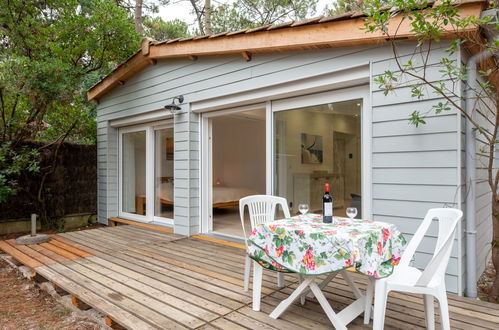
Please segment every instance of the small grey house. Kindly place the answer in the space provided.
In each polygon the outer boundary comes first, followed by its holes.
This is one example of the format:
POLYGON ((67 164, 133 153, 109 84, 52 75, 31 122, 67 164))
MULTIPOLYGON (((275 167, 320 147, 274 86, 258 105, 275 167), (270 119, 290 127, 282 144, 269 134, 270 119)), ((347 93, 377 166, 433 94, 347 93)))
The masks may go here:
MULTIPOLYGON (((335 215, 345 216, 345 207, 355 204, 364 218, 395 223, 409 240, 429 208, 448 206, 465 210, 467 195, 475 206, 476 256, 466 255, 466 218, 459 226, 446 278, 448 290, 462 295, 466 290, 467 279, 482 273, 490 250, 491 225, 490 192, 486 182, 478 181, 474 194, 467 194, 465 120, 456 110, 427 118, 427 124, 417 127, 409 124, 408 118, 414 110, 428 110, 440 98, 430 92, 422 100, 414 101, 409 87, 401 87, 385 96, 373 79, 387 69, 397 71, 391 48, 383 35, 365 33, 362 28, 365 18, 360 15, 344 15, 212 35, 159 42, 145 39, 140 50, 108 76, 89 90, 88 98, 98 102, 98 220, 105 225, 111 217, 173 228, 175 233, 183 235, 207 234, 234 240, 242 235, 238 204, 239 198, 253 194, 270 194, 287 197, 292 213, 297 213, 299 204, 307 203, 311 212, 320 211, 324 184, 329 183, 332 188, 335 215)), ((415 257, 415 266, 424 267, 433 253, 438 228, 433 226, 415 257)), ((429 70, 430 79, 440 79, 438 64, 453 35, 449 32, 438 45, 434 45, 428 62, 435 66, 429 70)), ((401 26, 399 53, 421 64, 421 56, 414 55, 416 43, 410 40, 409 27, 401 26)), ((463 15, 481 15, 484 1, 465 1, 460 5, 463 15)), ((455 60, 465 63, 471 54, 463 45, 453 56, 455 60)), ((485 174, 477 162, 477 174, 482 179, 485 174)), ((455 86, 455 93, 463 95, 463 86, 455 86)))

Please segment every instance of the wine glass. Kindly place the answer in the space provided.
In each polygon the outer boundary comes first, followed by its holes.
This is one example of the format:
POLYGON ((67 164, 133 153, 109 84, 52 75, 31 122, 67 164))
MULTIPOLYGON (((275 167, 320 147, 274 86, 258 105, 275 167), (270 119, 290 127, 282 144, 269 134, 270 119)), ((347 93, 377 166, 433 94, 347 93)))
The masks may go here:
POLYGON ((301 214, 304 215, 309 211, 309 207, 308 204, 299 204, 298 209, 301 214))
POLYGON ((357 216, 357 208, 353 207, 348 207, 346 210, 346 214, 350 219, 351 220, 357 216))

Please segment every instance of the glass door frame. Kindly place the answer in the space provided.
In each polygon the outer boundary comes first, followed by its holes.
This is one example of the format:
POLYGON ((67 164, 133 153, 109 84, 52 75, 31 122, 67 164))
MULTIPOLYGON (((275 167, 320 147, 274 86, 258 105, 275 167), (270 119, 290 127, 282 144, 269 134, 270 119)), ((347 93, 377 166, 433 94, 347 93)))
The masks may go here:
POLYGON ((174 225, 174 219, 155 216, 155 189, 154 185, 155 179, 155 133, 157 130, 174 127, 172 119, 158 122, 122 127, 118 128, 118 209, 118 216, 135 221, 146 223, 155 222, 166 225, 174 225), (136 132, 145 131, 146 135, 146 163, 145 167, 146 195, 146 202, 145 215, 140 215, 122 211, 123 201, 123 185, 122 181, 123 165, 123 134, 136 132))
POLYGON ((270 160, 270 172, 267 177, 267 185, 272 194, 276 191, 275 182, 275 157, 274 152, 275 148, 274 125, 274 113, 281 111, 292 110, 310 106, 341 102, 362 99, 361 110, 361 180, 362 208, 362 218, 367 219, 372 219, 372 121, 370 95, 370 90, 368 85, 361 86, 310 94, 272 101, 270 102, 267 124, 271 126, 268 127, 267 140, 268 150, 267 159, 270 160))
MULTIPOLYGON (((266 193, 270 193, 269 186, 269 167, 270 161, 269 157, 268 132, 269 125, 268 120, 269 118, 270 102, 258 103, 250 105, 203 113, 201 120, 201 190, 200 195, 201 199, 200 216, 200 233, 209 233, 213 232, 213 223, 212 192, 213 180, 212 141, 212 118, 247 111, 266 109, 266 193)), ((222 235, 231 237, 233 235, 223 234, 222 235)), ((240 238, 236 236, 234 238, 240 238)))

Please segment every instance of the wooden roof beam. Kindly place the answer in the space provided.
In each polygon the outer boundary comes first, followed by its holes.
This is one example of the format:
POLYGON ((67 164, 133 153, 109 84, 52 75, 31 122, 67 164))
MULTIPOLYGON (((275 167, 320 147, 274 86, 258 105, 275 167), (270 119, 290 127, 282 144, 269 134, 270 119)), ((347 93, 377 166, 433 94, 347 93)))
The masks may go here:
MULTIPOLYGON (((274 29, 256 32, 222 36, 215 38, 198 39, 155 44, 152 40, 143 40, 142 49, 88 91, 87 95, 89 100, 102 97, 121 82, 126 80, 137 72, 150 65, 149 60, 187 57, 193 59, 192 54, 197 56, 227 54, 243 54, 262 53, 312 49, 318 46, 325 47, 332 47, 351 46, 386 43, 386 36, 380 32, 374 33, 366 33, 362 28, 366 18, 360 17, 354 19, 350 19, 278 29, 274 29)), ((397 28, 397 38, 404 39, 413 37, 409 20, 402 20, 401 14, 391 19, 389 26, 389 31, 393 35, 397 28)), ((472 15, 479 17, 483 8, 483 2, 472 2, 459 5, 461 17, 467 17, 472 15)), ((452 38, 457 36, 450 25, 448 30, 443 34, 442 38, 452 38)), ((476 31, 479 27, 471 27, 469 31, 476 31)))

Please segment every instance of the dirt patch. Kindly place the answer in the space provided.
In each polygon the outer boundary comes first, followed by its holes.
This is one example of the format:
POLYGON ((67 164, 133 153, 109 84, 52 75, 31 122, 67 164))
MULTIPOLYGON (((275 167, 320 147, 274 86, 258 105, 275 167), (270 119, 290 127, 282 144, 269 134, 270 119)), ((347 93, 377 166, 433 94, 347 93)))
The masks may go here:
MULTIPOLYGON (((477 292, 479 300, 488 301, 488 294, 490 293, 494 279, 495 279, 496 273, 494 268, 492 262, 489 262, 486 268, 480 277, 478 283, 477 292)), ((499 303, 499 301, 490 301, 492 302, 499 303)))
POLYGON ((103 329, 103 326, 90 319, 85 319, 77 315, 70 309, 62 305, 54 298, 37 287, 34 282, 23 278, 19 272, 2 259, 0 260, 0 329, 4 330, 27 329, 103 329))
MULTIPOLYGON (((98 223, 93 223, 95 224, 90 224, 86 226, 69 229, 68 229, 63 232, 68 232, 85 230, 98 228, 102 227, 106 227, 105 225, 98 223)), ((5 240, 12 239, 29 234, 31 232, 24 232, 22 233, 14 233, 2 235, 0 235, 0 240, 5 240)), ((55 229, 51 229, 53 230, 37 231, 37 233, 42 234, 57 234, 59 230, 55 229)))

